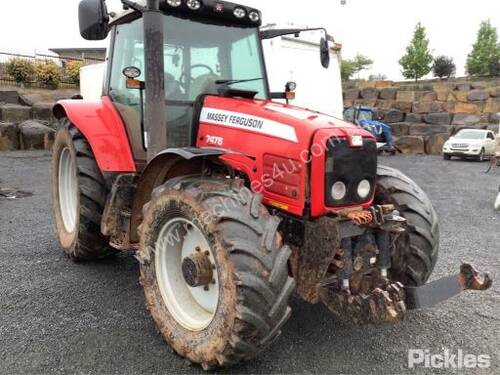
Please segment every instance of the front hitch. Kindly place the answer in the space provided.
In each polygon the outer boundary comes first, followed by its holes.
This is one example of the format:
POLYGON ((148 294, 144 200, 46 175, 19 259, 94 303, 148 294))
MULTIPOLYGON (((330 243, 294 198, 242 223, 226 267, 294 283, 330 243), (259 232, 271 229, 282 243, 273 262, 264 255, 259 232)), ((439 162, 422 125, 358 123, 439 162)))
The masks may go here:
POLYGON ((406 304, 408 309, 413 309, 430 308, 455 296, 467 290, 480 291, 488 290, 492 284, 492 280, 488 273, 480 273, 471 263, 463 263, 458 274, 445 277, 422 286, 418 287, 405 287, 406 297, 406 304))

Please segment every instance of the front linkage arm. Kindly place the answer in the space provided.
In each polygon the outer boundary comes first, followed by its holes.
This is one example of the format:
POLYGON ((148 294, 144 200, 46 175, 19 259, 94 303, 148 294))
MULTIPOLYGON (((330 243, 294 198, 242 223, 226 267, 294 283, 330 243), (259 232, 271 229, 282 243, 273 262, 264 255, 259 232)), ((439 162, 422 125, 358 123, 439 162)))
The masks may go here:
POLYGON ((490 288, 492 284, 492 280, 488 273, 481 273, 475 269, 475 267, 469 263, 463 263, 458 274, 446 277, 427 284, 420 287, 405 287, 406 297, 406 304, 408 309, 413 309, 430 308, 457 295, 467 290, 484 291, 490 288))

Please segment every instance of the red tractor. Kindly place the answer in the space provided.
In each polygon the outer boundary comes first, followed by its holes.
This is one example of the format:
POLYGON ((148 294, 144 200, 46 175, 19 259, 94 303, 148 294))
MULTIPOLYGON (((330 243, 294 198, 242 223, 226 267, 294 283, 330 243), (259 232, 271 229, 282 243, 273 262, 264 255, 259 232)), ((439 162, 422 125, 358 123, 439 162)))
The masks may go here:
MULTIPOLYGON (((53 209, 58 237, 66 254, 75 261, 103 258, 119 250, 133 249, 140 264, 140 282, 145 291, 146 304, 162 336, 178 354, 206 369, 231 365, 253 357, 270 347, 291 315, 289 299, 294 292, 307 303, 324 303, 338 316, 361 324, 400 321, 409 309, 431 306, 466 289, 484 290, 492 281, 465 263, 459 274, 425 285, 437 261, 439 234, 437 215, 425 193, 410 179, 394 169, 377 165, 377 150, 375 137, 353 124, 312 111, 271 100, 293 98, 293 84, 288 84, 285 93, 269 92, 261 44, 262 38, 301 33, 298 29, 259 33, 261 13, 253 8, 217 0, 122 0, 124 12, 109 14, 103 0, 82 0, 79 10, 81 35, 88 40, 101 40, 110 35, 111 42, 102 99, 95 101, 77 99, 58 102, 53 111, 60 122, 53 153, 53 209)), ((328 40, 321 40, 321 65, 328 66, 328 40)))

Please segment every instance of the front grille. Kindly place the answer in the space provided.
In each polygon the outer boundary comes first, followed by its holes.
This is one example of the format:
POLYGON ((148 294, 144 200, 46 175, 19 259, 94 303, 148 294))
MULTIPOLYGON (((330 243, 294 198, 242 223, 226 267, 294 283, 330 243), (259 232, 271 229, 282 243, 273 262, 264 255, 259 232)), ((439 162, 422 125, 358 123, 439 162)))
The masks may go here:
POLYGON ((458 143, 456 144, 452 144, 451 147, 455 149, 466 149, 470 146, 467 144, 458 143))
POLYGON ((325 186, 325 204, 330 207, 362 204, 370 200, 373 194, 375 186, 377 169, 377 149, 376 142, 365 138, 363 147, 354 148, 350 146, 347 140, 332 139, 328 142, 326 155, 325 186), (347 187, 347 193, 345 198, 340 201, 334 200, 331 196, 331 188, 334 183, 342 180, 347 187), (369 181, 372 187, 372 191, 367 199, 362 199, 358 196, 357 191, 358 183, 365 179, 369 181))

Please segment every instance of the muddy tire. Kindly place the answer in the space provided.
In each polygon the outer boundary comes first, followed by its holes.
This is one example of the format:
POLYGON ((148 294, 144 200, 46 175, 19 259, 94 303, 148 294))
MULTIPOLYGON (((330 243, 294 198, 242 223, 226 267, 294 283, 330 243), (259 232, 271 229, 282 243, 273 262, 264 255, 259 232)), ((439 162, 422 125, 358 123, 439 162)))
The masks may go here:
POLYGON ((407 232, 397 237, 393 236, 391 278, 409 286, 417 286, 424 285, 429 278, 437 262, 439 246, 439 228, 437 215, 428 197, 416 183, 399 171, 385 166, 379 166, 377 173, 378 177, 376 197, 376 204, 394 204, 399 212, 407 221, 407 232))
POLYGON ((93 153, 87 141, 79 130, 65 118, 60 121, 60 125, 55 138, 52 161, 52 202, 54 222, 59 241, 65 253, 72 259, 76 261, 96 259, 105 257, 113 253, 108 247, 108 243, 100 231, 101 218, 106 201, 107 192, 103 176, 97 164, 93 153))
POLYGON ((141 281, 149 311, 164 339, 179 355, 207 369, 223 366, 229 366, 254 357, 273 343, 292 313, 287 301, 295 288, 295 281, 288 274, 288 261, 291 251, 287 246, 283 246, 281 237, 277 231, 279 220, 271 216, 261 202, 261 196, 253 194, 249 190, 230 180, 195 177, 182 177, 168 182, 154 191, 152 199, 144 208, 144 220, 139 230, 141 237, 139 254, 141 281), (207 287, 200 286, 190 289, 183 268, 185 259, 189 256, 197 256, 196 251, 206 254, 213 267, 212 283, 207 287), (194 315, 202 301, 208 306, 194 315), (203 293, 211 294, 206 303, 203 293), (174 233, 173 237, 165 237, 166 233, 174 233), (181 231, 180 236, 172 228, 181 231))

